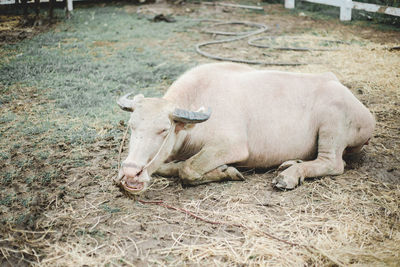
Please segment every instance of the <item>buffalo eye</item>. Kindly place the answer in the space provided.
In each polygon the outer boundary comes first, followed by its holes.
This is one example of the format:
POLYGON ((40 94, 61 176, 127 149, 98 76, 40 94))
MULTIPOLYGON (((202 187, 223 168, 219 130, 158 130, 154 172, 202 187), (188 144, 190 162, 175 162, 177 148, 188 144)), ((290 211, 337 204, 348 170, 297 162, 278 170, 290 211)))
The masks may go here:
POLYGON ((166 134, 167 133, 169 129, 167 128, 163 128, 165 129, 161 129, 160 132, 159 130, 157 134, 160 135, 166 134))

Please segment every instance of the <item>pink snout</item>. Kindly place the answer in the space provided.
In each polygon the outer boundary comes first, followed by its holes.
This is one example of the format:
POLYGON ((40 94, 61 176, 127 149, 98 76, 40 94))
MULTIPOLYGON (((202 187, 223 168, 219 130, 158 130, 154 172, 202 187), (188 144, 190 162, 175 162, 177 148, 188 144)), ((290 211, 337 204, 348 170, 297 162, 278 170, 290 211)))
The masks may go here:
POLYGON ((129 193, 136 194, 143 192, 147 187, 149 181, 149 177, 146 169, 144 169, 133 163, 123 163, 122 176, 121 183, 125 190, 129 192, 129 193))
POLYGON ((143 170, 143 166, 141 166, 137 164, 130 162, 123 162, 122 167, 124 175, 128 177, 135 177, 140 175, 140 174, 143 170))

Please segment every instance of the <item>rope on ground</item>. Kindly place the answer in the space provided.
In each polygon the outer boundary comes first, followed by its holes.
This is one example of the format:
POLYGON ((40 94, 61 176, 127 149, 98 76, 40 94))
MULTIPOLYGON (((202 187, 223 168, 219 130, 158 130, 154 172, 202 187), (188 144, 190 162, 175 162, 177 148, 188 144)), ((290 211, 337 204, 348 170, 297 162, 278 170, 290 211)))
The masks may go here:
POLYGON ((120 147, 119 148, 118 159, 117 174, 115 178, 113 179, 116 184, 119 184, 120 181, 118 181, 121 165, 121 156, 123 149, 124 144, 128 133, 129 127, 127 126, 124 132, 123 137, 121 141, 120 147))
MULTIPOLYGON (((235 58, 230 56, 226 57, 215 55, 202 50, 203 47, 217 44, 233 42, 266 32, 268 29, 267 25, 259 23, 237 21, 223 22, 225 21, 215 20, 201 19, 200 22, 218 22, 210 26, 210 28, 217 27, 223 25, 241 25, 258 28, 252 31, 238 32, 227 32, 212 30, 208 28, 203 28, 203 32, 215 35, 234 36, 236 37, 231 38, 209 41, 196 44, 196 52, 203 56, 213 59, 223 61, 227 61, 239 63, 263 65, 278 66, 293 66, 306 65, 309 63, 295 62, 284 62, 262 61, 242 59, 235 58)), ((256 41, 267 39, 269 40, 273 40, 279 37, 282 37, 294 39, 299 39, 302 37, 268 36, 252 38, 248 39, 248 45, 261 48, 267 48, 271 50, 301 51, 335 51, 339 49, 319 48, 297 47, 284 47, 267 45, 257 44, 256 41)), ((327 43, 345 43, 341 41, 322 40, 327 43)))

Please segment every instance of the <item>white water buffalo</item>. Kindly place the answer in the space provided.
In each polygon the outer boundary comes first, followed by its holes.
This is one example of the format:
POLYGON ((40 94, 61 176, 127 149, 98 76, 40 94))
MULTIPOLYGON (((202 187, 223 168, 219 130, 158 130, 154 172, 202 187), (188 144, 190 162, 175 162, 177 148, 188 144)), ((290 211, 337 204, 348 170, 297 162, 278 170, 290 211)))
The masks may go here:
POLYGON ((332 73, 314 74, 304 74, 254 69, 244 65, 230 63, 204 64, 187 72, 174 82, 162 98, 146 98, 142 95, 137 95, 132 99, 128 99, 128 94, 117 101, 122 110, 132 112, 129 122, 131 133, 128 157, 123 161, 118 180, 129 193, 140 193, 148 187, 152 174, 157 173, 163 176, 178 176, 183 183, 193 185, 224 180, 243 180, 243 175, 233 166, 266 168, 280 165, 281 172, 272 182, 275 187, 282 189, 292 189, 301 183, 305 178, 341 174, 344 170, 343 154, 347 152, 358 152, 371 137, 375 126, 375 120, 369 111, 332 73))

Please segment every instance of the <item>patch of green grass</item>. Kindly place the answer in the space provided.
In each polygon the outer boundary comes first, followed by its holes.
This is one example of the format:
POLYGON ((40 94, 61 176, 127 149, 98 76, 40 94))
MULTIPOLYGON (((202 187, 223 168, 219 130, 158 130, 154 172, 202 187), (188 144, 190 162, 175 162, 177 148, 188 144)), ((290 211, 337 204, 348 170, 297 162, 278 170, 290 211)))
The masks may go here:
POLYGON ((24 207, 28 207, 30 204, 32 200, 33 199, 29 197, 27 198, 24 199, 24 198, 19 199, 19 201, 24 207))
POLYGON ((14 176, 13 172, 5 172, 3 175, 2 181, 2 185, 7 185, 11 184, 12 180, 13 180, 13 176, 14 176))
POLYGON ((14 200, 15 194, 9 194, 7 195, 3 198, 0 199, 0 205, 9 206, 11 206, 14 200))
POLYGON ((14 144, 13 147, 13 149, 18 149, 22 146, 19 144, 14 144))
POLYGON ((4 152, 0 152, 0 158, 3 160, 9 159, 9 153, 4 152))
MULTIPOLYGON (((5 58, 0 58, 0 141, 1 148, 0 159, 7 160, 7 167, 13 172, 1 172, 0 205, 11 205, 12 198, 6 196, 14 182, 27 184, 27 190, 46 192, 51 188, 59 188, 61 180, 65 175, 59 167, 67 164, 75 168, 83 168, 91 161, 74 153, 66 153, 75 147, 83 148, 104 138, 120 136, 119 120, 127 120, 129 114, 120 110, 116 103, 117 98, 128 92, 142 93, 148 96, 160 96, 174 80, 196 62, 187 63, 177 61, 169 49, 187 51, 189 48, 177 45, 165 46, 166 41, 196 24, 177 17, 177 23, 155 23, 136 14, 128 14, 121 6, 107 6, 103 7, 77 8, 71 20, 64 20, 48 31, 14 45, 5 45, 0 48, 5 58), (103 129, 105 125, 108 129, 105 134, 103 129), (62 149, 59 144, 67 144, 62 149)), ((16 216, 10 214, 10 220, 23 222, 35 220, 36 217, 16 216)), ((110 213, 120 212, 119 208, 103 205, 102 209, 110 213)), ((29 209, 29 199, 19 199, 19 207, 29 209)), ((110 157, 117 157, 117 151, 111 150, 110 157)), ((21 210, 20 214, 30 213, 21 210)))
POLYGON ((0 118, 0 126, 3 123, 7 123, 13 121, 16 117, 16 115, 14 113, 8 112, 5 114, 3 114, 0 118))
POLYGON ((106 204, 102 204, 104 205, 101 205, 101 208, 107 212, 112 213, 110 214, 115 213, 122 211, 118 208, 114 208, 110 207, 106 204))
POLYGON ((40 181, 42 185, 46 185, 50 184, 52 180, 58 176, 58 175, 57 171, 52 171, 48 172, 45 172, 41 175, 40 180, 40 181))
POLYGON ((30 177, 25 177, 25 180, 24 180, 27 185, 33 184, 31 183, 37 180, 37 177, 35 176, 28 176, 30 177))
MULTIPOLYGON (((50 129, 54 130, 47 140, 51 145, 64 140, 74 144, 92 143, 96 138, 97 133, 93 126, 105 123, 114 123, 123 118, 127 118, 128 114, 120 112, 116 104, 116 99, 121 95, 128 92, 143 93, 147 96, 161 96, 163 92, 161 84, 165 84, 165 88, 188 68, 187 64, 175 62, 173 58, 168 58, 162 45, 152 45, 151 40, 159 41, 170 38, 177 32, 183 31, 194 24, 180 19, 175 23, 154 23, 135 14, 128 14, 123 9, 113 6, 107 6, 88 9, 75 9, 73 19, 60 24, 53 30, 17 44, 2 47, 6 50, 15 51, 16 56, 7 62, 0 62, 0 82, 8 94, 1 97, 3 102, 11 101, 16 98, 9 90, 15 83, 37 87, 42 98, 47 98, 50 102, 42 104, 48 112, 46 120, 40 124, 28 126, 24 120, 18 127, 28 135, 44 134, 50 129), (52 123, 54 117, 62 118, 52 123)), ((15 114, 7 113, 0 118, 0 122, 9 122, 15 119, 15 114)))
POLYGON ((45 160, 49 157, 49 153, 45 151, 40 151, 37 155, 40 160, 45 160))
POLYGON ((95 230, 89 231, 85 229, 79 229, 76 231, 76 235, 78 236, 82 236, 89 235, 92 237, 97 237, 104 238, 106 236, 104 232, 99 230, 93 229, 95 230))
POLYGON ((26 166, 28 162, 25 160, 19 160, 15 161, 16 166, 19 168, 21 168, 25 166, 25 164, 26 166))
POLYGON ((18 216, 15 220, 16 224, 19 225, 31 225, 33 224, 35 220, 35 216, 29 213, 25 213, 27 214, 22 214, 18 216))

